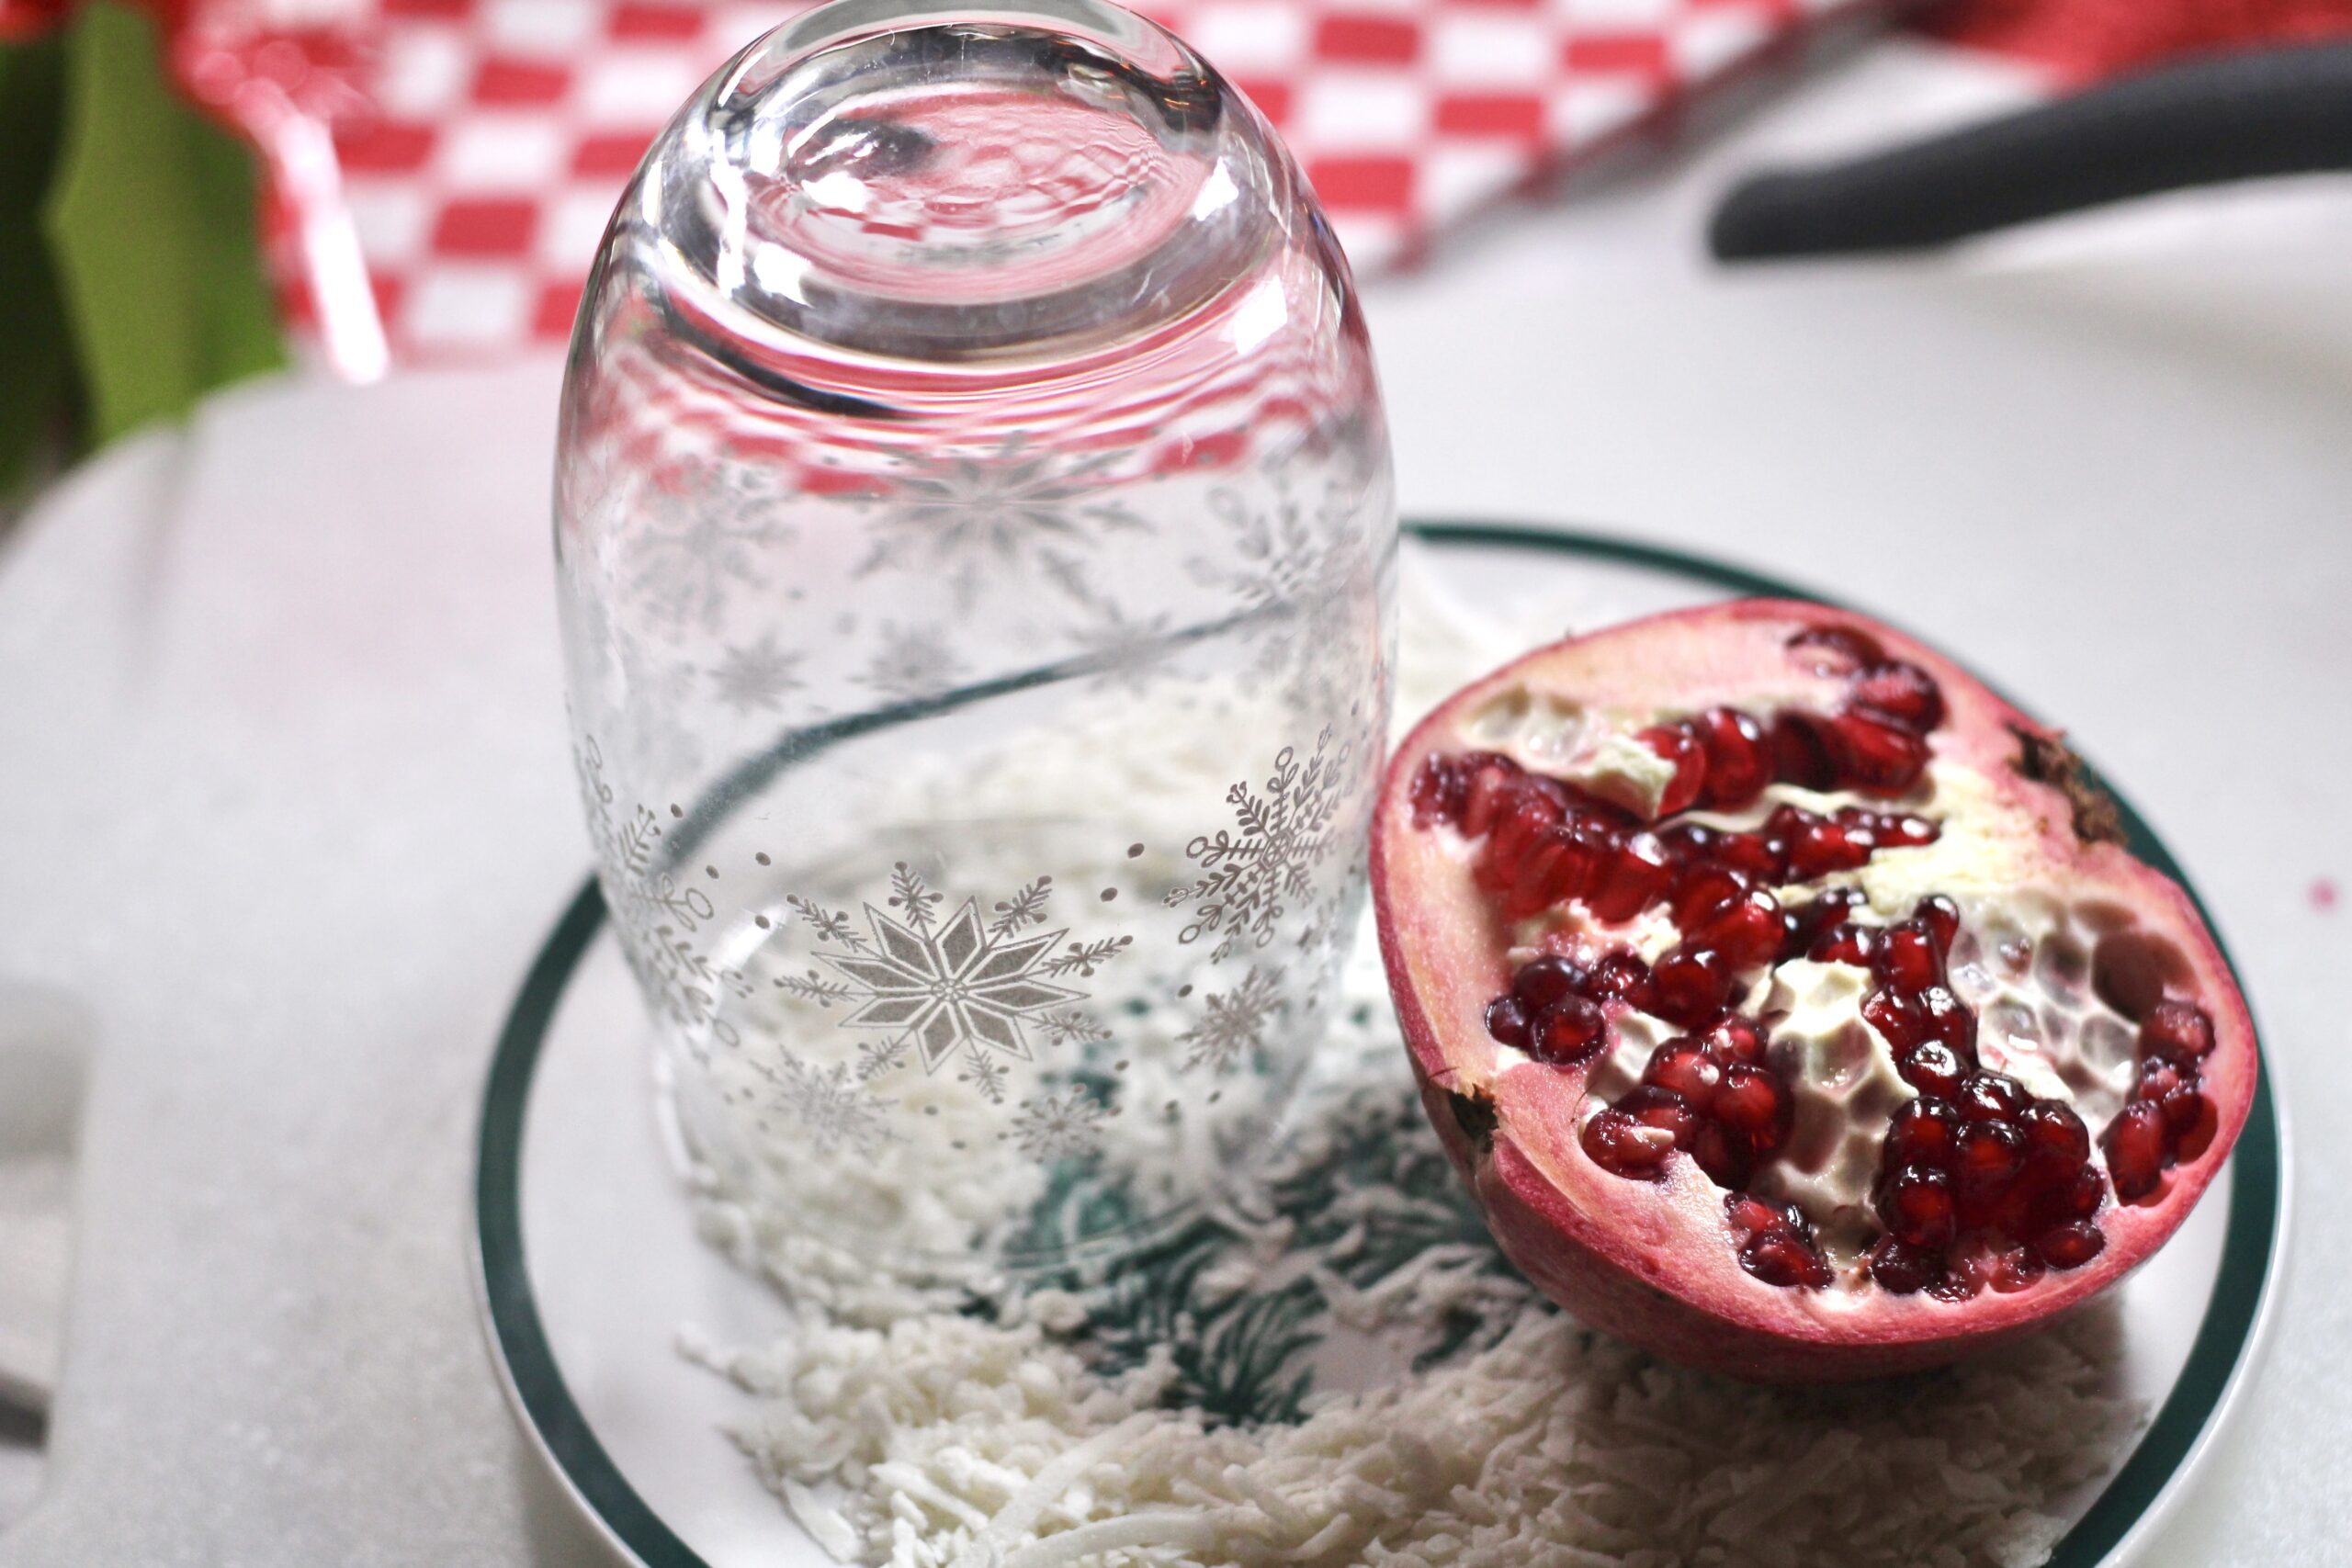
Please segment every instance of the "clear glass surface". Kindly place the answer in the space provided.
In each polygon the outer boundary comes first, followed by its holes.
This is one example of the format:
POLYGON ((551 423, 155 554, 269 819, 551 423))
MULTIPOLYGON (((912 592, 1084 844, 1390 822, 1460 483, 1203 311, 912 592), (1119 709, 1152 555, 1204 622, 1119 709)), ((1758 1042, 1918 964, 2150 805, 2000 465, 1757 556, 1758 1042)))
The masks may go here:
POLYGON ((1388 709, 1395 521, 1379 389, 1345 265, 1300 175, 1262 118, 1181 42, 1127 12, 1079 0, 996 10, 842 0, 769 33, 713 76, 657 141, 616 212, 576 329, 562 408, 556 526, 561 623, 581 783, 615 926, 662 1031, 672 1108, 707 1179, 767 1218, 920 1269, 1023 1267, 1141 1242, 1250 1174, 1319 1039, 1362 899, 1363 854, 1388 709))

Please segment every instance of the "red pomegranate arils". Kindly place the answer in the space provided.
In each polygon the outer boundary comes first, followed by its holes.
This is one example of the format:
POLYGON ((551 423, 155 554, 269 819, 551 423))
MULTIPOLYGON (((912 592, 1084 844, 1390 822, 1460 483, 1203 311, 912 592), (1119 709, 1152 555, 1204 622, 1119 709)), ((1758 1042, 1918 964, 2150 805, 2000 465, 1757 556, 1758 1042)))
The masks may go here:
POLYGON ((1625 1112, 1611 1107, 1597 1113, 1587 1122, 1579 1138, 1586 1155, 1611 1173, 1629 1178, 1648 1179, 1661 1175, 1667 1156, 1673 1151, 1672 1136, 1643 1124, 1625 1112))
POLYGON ((2215 1043, 2211 1018, 2197 1005, 2172 998, 2158 1001, 2142 1021, 2137 1043, 2143 1055, 2162 1057, 2178 1063, 2191 1063, 2210 1054, 2215 1043))
POLYGON ((1787 645, 1802 664, 1820 674, 1846 675, 1884 662, 1885 657, 1879 644, 1868 635, 1850 626, 1814 626, 1791 637, 1787 645))
POLYGON ((1544 954, 1523 965, 1513 978, 1512 993, 1530 1009, 1540 1010, 1583 992, 1589 976, 1567 958, 1557 954, 1544 954))
POLYGON ((2111 1121, 2102 1141, 2109 1174, 2119 1199, 2129 1202, 2154 1192, 2161 1181, 2165 1142, 2165 1127, 2162 1111, 2156 1105, 2143 1101, 2125 1105, 2111 1121))
POLYGON ((1605 1043, 1606 1021, 1600 1007, 1580 996, 1568 996, 1536 1014, 1530 1026, 1530 1053, 1535 1059, 1555 1066, 1578 1066, 1599 1053, 1605 1043))
POLYGON ((1505 996, 1491 1001, 1485 1011, 1485 1022, 1489 1034, 1499 1043, 1517 1048, 1525 1048, 1531 1040, 1528 1010, 1516 997, 1505 996))
POLYGON ((1699 803, 1713 810, 1738 810, 1751 804, 1771 780, 1772 754, 1764 727, 1749 715, 1730 707, 1717 706, 1702 715, 1695 727, 1705 754, 1706 769, 1699 803))
POLYGON ((2078 1268, 2091 1261, 2105 1248, 2105 1236, 2098 1226, 2078 1218, 2054 1225, 2034 1240, 2033 1250, 2048 1268, 2064 1270, 2078 1268))
POLYGON ((1932 937, 1939 958, 1948 957, 1961 924, 1961 915, 1957 904, 1947 896, 1938 894, 1925 897, 1915 908, 1913 919, 1925 926, 1932 937))
POLYGON ((1939 688, 1925 671, 1906 661, 1886 661, 1860 670, 1849 690, 1849 699, 1855 706, 1871 711, 1917 734, 1927 734, 1942 723, 1945 708, 1939 688))
MULTIPOLYGON (((1408 744, 1385 788, 1374 862, 1385 953, 1419 1071, 1455 1099, 1491 1092, 1495 1128, 1460 1120, 1447 1144, 1474 1171, 1507 1250, 1589 1321, 1649 1343, 1648 1304, 1666 1303, 1670 1352, 1747 1374, 1747 1348, 1762 1347, 1765 1376, 1827 1366, 1834 1376, 1942 1360, 1996 1325, 2033 1319, 2044 1279, 2087 1269, 2095 1291, 2141 1259, 2210 1179, 2209 1164, 2177 1183, 2165 1172, 2211 1156, 2245 1118, 2248 1035, 2222 961, 2161 876, 2075 833, 2044 772, 2060 741, 1929 650, 1835 613, 1759 604, 1688 613, 1541 651, 1462 693, 1408 744), (1883 1118, 1866 1211, 1845 1201, 1818 1217, 1764 1195, 1793 1146, 1819 1177, 1825 1109, 1796 1078, 1861 1039, 1819 1013, 1854 1008, 1914 1096, 1887 1108, 1883 1089, 1826 1102, 1829 1117, 1883 1118), (2099 1129, 2086 1126, 2064 1088, 2042 1099, 2000 1068, 2045 1050, 2059 1082, 2083 1087, 2084 1004, 2136 1030, 2131 1100, 2099 1129), (1702 1177, 1722 1190, 1729 1254, 1753 1286, 1679 1289, 1620 1253, 1681 1246, 1687 1184, 1702 1177), (1951 1325, 1848 1345, 1810 1308, 1762 1305, 1761 1292, 1837 1289, 1912 1298, 1951 1325), (1883 901, 1937 862, 1873 864, 1949 833, 1967 901, 1922 887, 1900 915, 1883 901), (1495 938, 1527 959, 1495 997, 1464 997, 1421 950, 1469 973, 1495 938), (1577 717, 1555 734, 1529 731, 1510 754, 1442 745, 1518 726, 1532 696, 1577 717), (1611 1104, 1592 1101, 1643 1032, 1669 1032, 1611 1104), (2002 852, 1981 863, 2024 866, 2018 897, 1967 876, 1988 829, 2002 852), (1660 701, 1679 671, 1704 671, 1707 706, 1660 701), (1792 972, 1774 987, 1772 969, 1804 960, 1862 970, 1866 982, 1792 972), (1600 1174, 1675 1185, 1673 1203, 1624 1195, 1600 1174), (1454 1051, 1466 1010, 1479 1006, 1494 1047, 1454 1051), (1630 738, 1666 764, 1623 771, 1613 749, 1630 738), (1566 1205, 1537 1202, 1516 1170, 1536 1169, 1566 1205), (1532 1157, 1483 1168, 1488 1134, 1532 1157), (1557 1158, 1566 1106, 1586 1166, 1557 1158), (1747 705, 1713 699, 1740 688, 1743 658, 1757 660, 1747 705), (2116 1201, 2143 1205, 2148 1218, 2104 1224, 2116 1201), (1679 647, 1668 633, 1723 639, 1720 652, 1679 647), (1510 1077, 1528 1060, 1558 1071, 1559 1079, 1510 1077), (1701 1324, 1731 1335, 1738 1355, 1713 1348, 1701 1324), (1576 1267, 1547 1270, 1546 1235, 1576 1267), (1405 825, 1459 836, 1416 845, 1405 825), (1980 1062, 1978 1015, 1963 993, 1988 1007, 1980 1062), (1556 777, 1521 757, 1559 757, 1556 777)), ((2019 1065, 2026 1081, 2051 1088, 2049 1071, 2019 1065)))
POLYGON ((1932 1167, 1915 1165, 1902 1168, 1886 1184, 1881 1198, 1880 1214, 1890 1233, 1907 1246, 1930 1249, 1941 1248, 1951 1241, 1958 1232, 1958 1205, 1951 1175, 1932 1167))
POLYGON ((1636 737, 1663 760, 1674 765, 1673 775, 1662 792, 1657 814, 1664 818, 1686 810, 1699 800, 1709 763, 1702 740, 1690 724, 1657 726, 1641 732, 1636 737))

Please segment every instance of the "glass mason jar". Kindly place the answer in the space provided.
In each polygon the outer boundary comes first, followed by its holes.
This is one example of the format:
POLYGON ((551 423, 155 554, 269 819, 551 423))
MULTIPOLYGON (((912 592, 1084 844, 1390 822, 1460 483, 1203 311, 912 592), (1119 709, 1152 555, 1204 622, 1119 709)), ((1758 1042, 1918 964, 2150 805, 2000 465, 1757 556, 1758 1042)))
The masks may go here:
POLYGON ((669 1104, 707 1180, 756 1209, 873 1261, 925 1271, 1042 1265, 1145 1240, 1250 1171, 1317 1043, 1362 900, 1363 856, 1388 707, 1395 527, 1386 434, 1373 364, 1345 265, 1299 173, 1261 115, 1174 37, 1094 0, 1032 0, 1026 9, 841 0, 768 33, 715 74, 658 139, 615 213, 575 330, 562 405, 555 525, 562 632, 580 778, 613 924, 662 1032, 669 1104))

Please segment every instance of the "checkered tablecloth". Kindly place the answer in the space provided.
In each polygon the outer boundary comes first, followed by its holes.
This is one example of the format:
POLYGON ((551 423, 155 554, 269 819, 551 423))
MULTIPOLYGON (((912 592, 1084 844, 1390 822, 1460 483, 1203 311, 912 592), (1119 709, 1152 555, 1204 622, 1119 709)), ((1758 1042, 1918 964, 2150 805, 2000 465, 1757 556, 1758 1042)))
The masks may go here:
MULTIPOLYGON (((412 363, 491 356, 568 333, 585 272, 618 192, 653 133, 714 67, 802 5, 631 0, 382 0, 379 62, 371 90, 377 112, 336 126, 346 196, 396 360, 412 363)), ((1738 70, 1810 21, 1872 0, 1169 0, 1142 7, 1189 40, 1267 113, 1300 158, 1360 272, 1392 265, 1442 226, 1555 165, 1648 120, 1692 90, 1738 70)))

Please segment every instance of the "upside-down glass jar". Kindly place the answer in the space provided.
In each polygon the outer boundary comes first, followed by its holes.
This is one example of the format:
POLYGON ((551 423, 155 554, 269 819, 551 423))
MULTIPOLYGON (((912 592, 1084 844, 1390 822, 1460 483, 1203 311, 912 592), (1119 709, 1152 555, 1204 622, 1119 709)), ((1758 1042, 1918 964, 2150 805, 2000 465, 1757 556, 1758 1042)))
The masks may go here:
POLYGON ((561 622, 578 763, 608 908, 661 1032, 668 1101, 705 1181, 768 1217, 901 1269, 955 1271, 1056 1263, 1148 1240, 1247 1174, 1277 1127, 1334 1005, 1336 968, 1359 917, 1367 822, 1388 712, 1395 525, 1381 398, 1346 266, 1299 173, 1261 115, 1173 36, 1093 0, 1034 0, 1026 9, 839 0, 755 41, 707 84, 657 141, 616 211, 576 326, 562 405, 556 506, 561 622))

